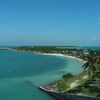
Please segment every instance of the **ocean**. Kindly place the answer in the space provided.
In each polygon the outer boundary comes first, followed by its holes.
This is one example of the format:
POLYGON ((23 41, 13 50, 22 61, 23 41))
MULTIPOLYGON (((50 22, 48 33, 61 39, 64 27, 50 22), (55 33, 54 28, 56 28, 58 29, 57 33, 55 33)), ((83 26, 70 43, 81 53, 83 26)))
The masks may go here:
POLYGON ((81 73, 82 69, 81 67, 83 64, 84 63, 80 61, 72 58, 67 58, 55 56, 46 55, 38 54, 34 54, 30 52, 22 52, 12 51, 8 51, 4 50, 6 51, 0 51, 0 100, 55 100, 55 99, 43 92, 37 88, 32 86, 31 84, 27 83, 27 81, 30 81, 34 83, 35 85, 40 86, 47 84, 56 80, 58 80, 62 78, 61 76, 66 73, 68 73, 70 72, 74 74, 78 74, 81 73))

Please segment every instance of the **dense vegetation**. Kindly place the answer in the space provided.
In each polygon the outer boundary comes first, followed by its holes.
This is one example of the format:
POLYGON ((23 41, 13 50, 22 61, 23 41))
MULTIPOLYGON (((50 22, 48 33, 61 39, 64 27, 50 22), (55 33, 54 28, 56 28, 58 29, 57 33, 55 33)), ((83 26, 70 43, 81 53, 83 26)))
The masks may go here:
POLYGON ((83 66, 82 68, 85 70, 88 70, 89 75, 90 74, 94 74, 99 71, 100 71, 100 57, 97 53, 96 55, 96 52, 91 51, 89 55, 87 57, 87 61, 83 66))
POLYGON ((21 50, 30 51, 43 52, 48 53, 52 51, 57 51, 59 50, 55 47, 50 46, 52 47, 45 46, 20 46, 22 47, 17 47, 14 49, 21 50))
MULTIPOLYGON (((83 57, 83 53, 85 49, 78 49, 78 46, 76 50, 76 48, 69 48, 71 47, 66 48, 68 47, 64 48, 60 47, 56 46, 58 47, 54 46, 22 46, 18 47, 12 48, 17 50, 20 51, 31 51, 36 52, 49 53, 55 53, 68 54, 74 56, 81 56, 82 57, 85 58, 85 55, 84 56, 84 57, 83 57)), ((90 51, 88 50, 87 50, 88 52, 90 51)))

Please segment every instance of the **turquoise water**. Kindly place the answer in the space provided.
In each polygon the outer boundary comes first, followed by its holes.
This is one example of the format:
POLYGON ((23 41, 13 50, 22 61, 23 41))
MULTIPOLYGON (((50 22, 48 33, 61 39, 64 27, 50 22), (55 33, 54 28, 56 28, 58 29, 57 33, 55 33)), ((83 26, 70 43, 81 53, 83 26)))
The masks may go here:
POLYGON ((81 72, 82 71, 81 67, 83 64, 83 62, 78 61, 78 60, 55 56, 42 55, 38 54, 33 54, 30 52, 26 52, 8 51, 0 51, 0 100, 54 100, 53 98, 36 88, 32 86, 33 85, 27 83, 26 81, 30 81, 37 85, 38 86, 46 84, 55 80, 61 79, 61 76, 65 73, 70 72, 74 74, 77 74, 81 72))

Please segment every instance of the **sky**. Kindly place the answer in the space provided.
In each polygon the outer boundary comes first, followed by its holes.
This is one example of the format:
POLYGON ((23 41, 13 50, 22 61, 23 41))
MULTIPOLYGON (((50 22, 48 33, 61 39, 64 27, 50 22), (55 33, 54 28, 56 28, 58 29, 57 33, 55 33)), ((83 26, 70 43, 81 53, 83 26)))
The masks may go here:
POLYGON ((57 45, 76 46, 100 46, 100 0, 0 0, 0 45, 57 45))

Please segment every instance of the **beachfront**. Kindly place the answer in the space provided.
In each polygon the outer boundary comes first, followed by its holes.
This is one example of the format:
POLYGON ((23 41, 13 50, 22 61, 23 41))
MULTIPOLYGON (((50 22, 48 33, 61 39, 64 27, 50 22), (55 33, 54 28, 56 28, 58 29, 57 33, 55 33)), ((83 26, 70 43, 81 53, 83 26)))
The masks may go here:
POLYGON ((80 58, 78 58, 74 56, 61 54, 53 53, 42 53, 40 54, 46 55, 57 56, 69 58, 76 59, 83 62, 87 62, 86 61, 80 58))

